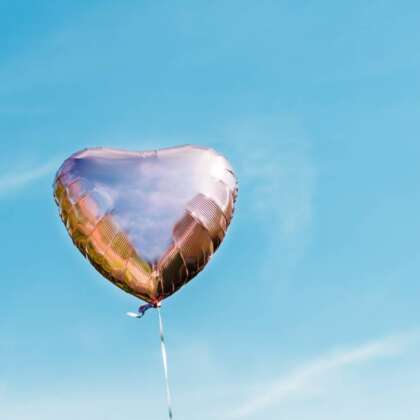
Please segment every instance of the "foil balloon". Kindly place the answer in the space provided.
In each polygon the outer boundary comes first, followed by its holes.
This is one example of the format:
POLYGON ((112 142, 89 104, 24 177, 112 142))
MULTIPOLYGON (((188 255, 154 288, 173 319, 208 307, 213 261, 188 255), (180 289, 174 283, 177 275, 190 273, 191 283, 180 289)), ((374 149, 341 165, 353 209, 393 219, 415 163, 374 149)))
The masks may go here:
POLYGON ((64 161, 57 173, 54 183, 54 195, 62 219, 72 240, 80 251, 103 276, 125 291, 154 305, 174 293, 202 270, 222 241, 232 218, 237 191, 237 182, 233 171, 227 160, 213 150, 195 146, 182 146, 154 151, 136 152, 103 148, 87 149, 76 153, 64 161))

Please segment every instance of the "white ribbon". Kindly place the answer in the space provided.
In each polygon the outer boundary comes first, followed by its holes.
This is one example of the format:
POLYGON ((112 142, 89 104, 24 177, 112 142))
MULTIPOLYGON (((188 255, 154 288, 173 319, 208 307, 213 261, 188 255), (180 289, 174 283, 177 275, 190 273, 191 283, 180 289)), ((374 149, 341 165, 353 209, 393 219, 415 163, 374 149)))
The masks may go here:
POLYGON ((161 348, 162 357, 166 387, 166 393, 168 409, 169 419, 173 418, 170 389, 169 385, 168 370, 167 355, 165 343, 164 339, 164 335, 162 319, 159 305, 157 306, 159 321, 160 336, 161 348))

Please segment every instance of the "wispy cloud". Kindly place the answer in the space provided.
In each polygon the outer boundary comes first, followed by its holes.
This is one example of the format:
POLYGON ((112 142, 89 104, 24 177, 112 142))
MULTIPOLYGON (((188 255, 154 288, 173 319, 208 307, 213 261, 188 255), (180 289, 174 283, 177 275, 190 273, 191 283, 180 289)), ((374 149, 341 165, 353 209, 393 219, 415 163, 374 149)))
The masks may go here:
POLYGON ((306 393, 310 390, 316 388, 318 384, 328 375, 354 365, 385 357, 389 357, 396 356, 402 353, 413 339, 417 336, 417 332, 408 334, 387 337, 380 340, 368 342, 357 347, 332 353, 314 360, 282 378, 276 380, 270 384, 265 386, 264 390, 251 397, 248 401, 234 411, 229 413, 228 417, 232 419, 244 419, 268 407, 289 399, 306 393))
POLYGON ((240 184, 245 186, 252 196, 251 209, 255 215, 266 219, 268 211, 275 215, 272 220, 276 225, 276 234, 280 233, 286 239, 298 235, 306 229, 312 218, 312 205, 317 175, 317 169, 311 157, 309 136, 304 129, 302 124, 294 115, 283 114, 274 116, 267 116, 255 119, 247 119, 231 125, 227 128, 225 136, 228 143, 234 145, 235 149, 232 153, 240 176, 240 184))
MULTIPOLYGON (((239 119, 225 126, 215 147, 226 155, 230 159, 239 181, 238 210, 236 220, 247 224, 246 231, 251 227, 258 236, 253 244, 259 243, 258 254, 259 258, 258 275, 262 281, 275 277, 281 279, 275 286, 276 292, 292 280, 294 268, 304 255, 311 237, 311 228, 314 217, 314 203, 318 174, 318 170, 311 151, 311 137, 298 117, 287 113, 280 113, 239 119), (273 264, 273 261, 282 261, 282 264, 273 264)), ((273 284, 272 280, 269 285, 272 291, 273 284)))
POLYGON ((34 168, 25 170, 21 170, 21 168, 17 168, 4 174, 0 174, 0 197, 5 195, 10 192, 13 192, 20 189, 25 187, 35 181, 53 172, 56 168, 58 163, 57 160, 51 160, 45 164, 38 166, 34 168))

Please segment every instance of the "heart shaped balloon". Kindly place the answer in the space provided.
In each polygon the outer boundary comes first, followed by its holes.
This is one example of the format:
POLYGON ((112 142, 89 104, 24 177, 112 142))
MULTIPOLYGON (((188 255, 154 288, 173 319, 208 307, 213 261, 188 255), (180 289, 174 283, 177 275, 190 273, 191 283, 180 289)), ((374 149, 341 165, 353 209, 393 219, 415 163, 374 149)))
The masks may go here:
POLYGON ((182 146, 147 152, 135 152, 103 148, 87 149, 76 153, 67 159, 58 170, 54 183, 54 195, 63 221, 75 245, 100 273, 120 288, 152 304, 156 304, 176 291, 202 270, 222 241, 232 217, 237 191, 237 182, 233 171, 226 159, 211 149, 194 146, 182 146))

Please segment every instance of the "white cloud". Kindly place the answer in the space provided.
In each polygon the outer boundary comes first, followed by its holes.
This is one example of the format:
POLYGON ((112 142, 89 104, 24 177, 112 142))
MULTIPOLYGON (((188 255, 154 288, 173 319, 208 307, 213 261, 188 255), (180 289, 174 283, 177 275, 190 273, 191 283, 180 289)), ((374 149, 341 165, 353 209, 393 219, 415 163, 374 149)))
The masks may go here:
POLYGON ((57 168, 58 162, 55 160, 47 162, 46 164, 30 169, 24 170, 17 168, 4 174, 0 174, 0 197, 6 194, 20 189, 25 187, 31 183, 53 172, 57 168))
POLYGON ((224 136, 227 144, 234 145, 233 157, 238 156, 233 165, 238 172, 240 188, 242 184, 252 194, 252 210, 256 216, 266 219, 267 214, 271 214, 275 225, 276 234, 280 233, 284 238, 289 239, 305 231, 312 218, 312 204, 318 172, 311 156, 309 136, 298 119, 292 115, 286 114, 249 119, 233 124, 228 127, 224 136))
POLYGON ((270 384, 264 386, 262 391, 258 392, 250 398, 244 404, 228 414, 227 417, 233 419, 244 419, 269 407, 292 398, 305 395, 318 387, 317 386, 327 375, 349 367, 380 358, 396 356, 402 353, 406 348, 410 342, 417 334, 412 333, 403 335, 387 337, 376 341, 372 341, 351 349, 335 352, 319 358, 299 368, 282 378, 276 380, 270 384))
MULTIPOLYGON (((195 343, 192 348, 182 347, 184 355, 179 354, 177 349, 171 352, 172 367, 171 372, 171 383, 174 394, 175 418, 192 419, 221 419, 226 420, 256 418, 277 419, 281 418, 300 419, 373 419, 378 420, 399 418, 391 415, 399 410, 417 407, 418 383, 416 371, 411 378, 407 370, 397 371, 404 380, 397 381, 388 361, 381 365, 379 376, 363 366, 363 377, 357 372, 356 383, 346 382, 344 388, 333 395, 336 377, 345 369, 353 371, 360 365, 380 359, 402 355, 407 356, 419 336, 416 332, 403 335, 387 337, 380 340, 368 342, 350 349, 332 352, 300 367, 291 373, 264 386, 265 391, 253 394, 247 402, 232 412, 232 401, 238 400, 239 395, 245 396, 243 382, 228 384, 220 378, 227 379, 208 358, 208 347, 202 343, 195 343), (386 376, 392 376, 389 382, 379 385, 383 380, 382 370, 387 371, 386 376), (283 416, 279 416, 276 405, 284 403, 283 416), (335 410, 326 409, 324 396, 328 397, 328 407, 333 406, 335 410), (373 379, 373 383, 361 391, 361 387, 373 379), (321 406, 313 405, 313 396, 317 401, 321 401, 321 406), (325 389, 326 393, 321 395, 312 392, 325 389), (287 407, 287 403, 297 400, 298 404, 287 407), (389 388, 389 393, 382 395, 380 391, 389 388), (361 407, 366 408, 364 416, 360 414, 361 407), (337 407, 341 407, 343 411, 337 416, 337 407), (396 381, 402 386, 395 390, 396 381), (204 365, 200 365, 204 357, 204 365)), ((119 375, 112 369, 104 375, 92 372, 79 378, 69 373, 62 380, 56 377, 56 382, 41 377, 35 389, 31 383, 18 387, 5 388, 0 396, 0 417, 12 420, 43 420, 84 418, 106 420, 131 417, 137 413, 142 418, 167 417, 162 372, 157 348, 154 366, 147 366, 143 358, 131 373, 124 366, 119 375)), ((417 419, 414 410, 413 415, 400 417, 406 419, 417 419)))
POLYGON ((270 281, 270 288, 273 288, 272 276, 281 279, 275 284, 276 294, 292 280, 295 267, 304 256, 311 237, 311 228, 314 218, 314 203, 318 174, 318 170, 311 151, 311 137, 298 117, 287 113, 245 118, 228 124, 221 132, 219 142, 213 146, 230 160, 238 178, 239 186, 237 209, 233 223, 243 223, 246 230, 251 230, 256 236, 256 241, 248 245, 255 250, 259 265, 254 267, 261 281, 270 281), (273 261, 281 261, 281 264, 273 264, 273 261))

